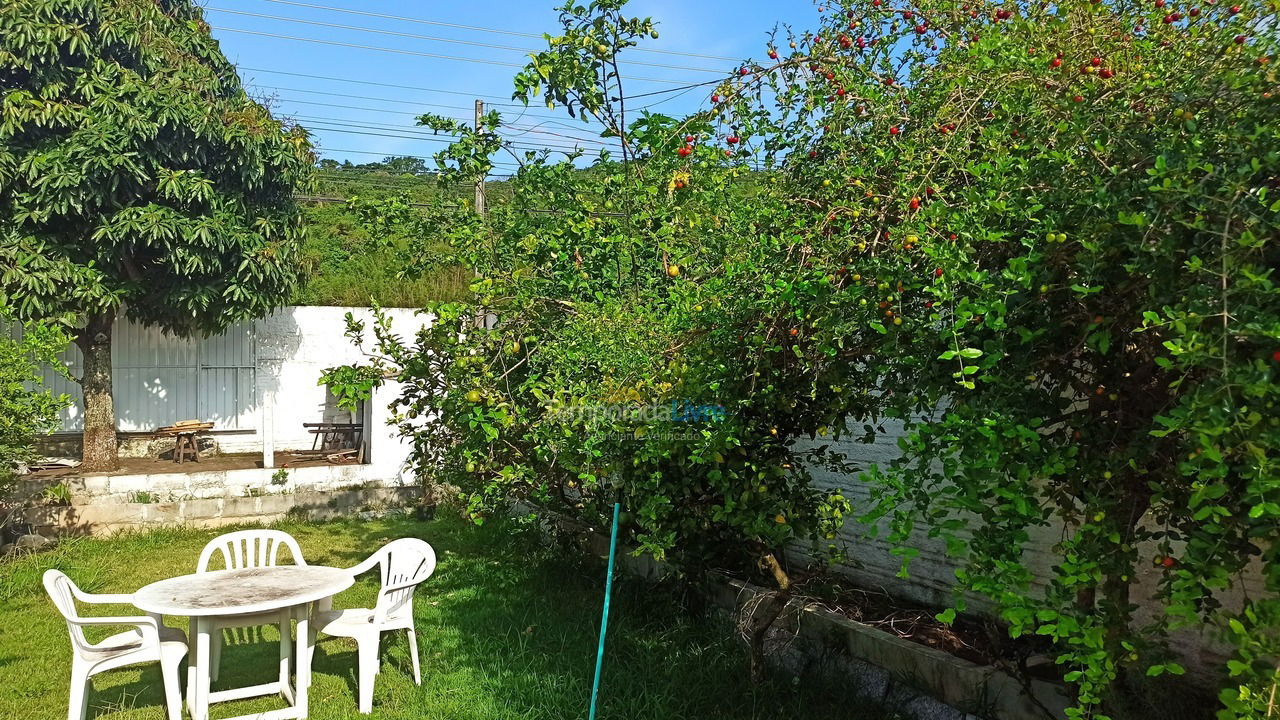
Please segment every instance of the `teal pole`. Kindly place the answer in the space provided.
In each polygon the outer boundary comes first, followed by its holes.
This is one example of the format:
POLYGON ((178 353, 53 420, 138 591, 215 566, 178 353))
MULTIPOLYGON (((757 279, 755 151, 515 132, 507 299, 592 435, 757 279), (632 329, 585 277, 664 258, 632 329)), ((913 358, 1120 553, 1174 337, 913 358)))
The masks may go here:
POLYGON ((605 590, 594 678, 590 702, 589 720, 595 720, 596 714, 598 693, 601 679, 602 666, 608 620, 618 532, 620 503, 615 502, 613 509, 613 515, 605 590))

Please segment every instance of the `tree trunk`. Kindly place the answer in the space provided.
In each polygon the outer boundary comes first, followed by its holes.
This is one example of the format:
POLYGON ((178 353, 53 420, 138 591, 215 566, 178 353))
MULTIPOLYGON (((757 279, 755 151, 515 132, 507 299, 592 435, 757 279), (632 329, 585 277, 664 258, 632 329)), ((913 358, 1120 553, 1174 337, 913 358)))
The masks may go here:
POLYGON ((782 614, 791 600, 791 580, 773 552, 766 552, 760 561, 762 568, 770 573, 778 586, 778 591, 771 593, 752 609, 749 619, 750 623, 747 633, 748 648, 750 655, 750 673, 753 682, 758 684, 765 680, 767 672, 767 663, 765 643, 769 630, 782 614))
POLYGON ((80 382, 83 391, 84 417, 82 469, 94 471, 110 471, 118 468, 117 442, 112 391, 112 370, 111 355, 114 312, 91 315, 82 330, 77 334, 75 341, 83 355, 83 372, 80 382))

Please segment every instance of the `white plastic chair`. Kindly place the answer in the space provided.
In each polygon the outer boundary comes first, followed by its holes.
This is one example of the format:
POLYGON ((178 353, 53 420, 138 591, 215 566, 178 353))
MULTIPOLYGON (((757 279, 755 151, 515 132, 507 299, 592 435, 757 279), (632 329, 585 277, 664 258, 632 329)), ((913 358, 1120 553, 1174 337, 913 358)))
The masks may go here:
POLYGON ((89 680, 92 676, 113 669, 145 662, 157 662, 161 664, 167 711, 170 720, 181 720, 181 687, 179 683, 179 667, 187 652, 186 636, 182 631, 162 625, 154 615, 118 617, 83 617, 77 611, 75 601, 93 604, 131 604, 133 596, 126 594, 92 594, 82 591, 62 572, 50 568, 43 576, 43 583, 55 606, 65 618, 73 650, 68 715, 68 720, 83 720, 86 715, 89 680), (82 628, 86 626, 130 626, 136 629, 115 634, 97 643, 88 643, 82 628))
MULTIPOLYGON (((216 553, 221 553, 226 570, 274 566, 278 564, 281 548, 287 548, 295 565, 306 565, 298 541, 283 531, 267 529, 252 529, 224 534, 213 539, 203 549, 198 559, 196 573, 211 572, 210 563, 216 553)), ((252 627, 278 624, 281 636, 281 682, 287 682, 288 662, 292 657, 290 615, 286 610, 240 615, 231 615, 212 618, 210 656, 210 679, 217 681, 219 673, 223 629, 252 627)))
POLYGON ((419 539, 403 538, 386 544, 366 560, 349 570, 355 576, 379 566, 381 570, 381 586, 374 609, 322 610, 316 613, 313 625, 317 632, 356 639, 358 649, 358 708, 365 715, 371 712, 375 676, 379 670, 378 652, 382 632, 398 630, 407 630, 415 683, 421 684, 420 662, 412 609, 412 599, 415 588, 433 574, 436 564, 436 554, 429 544, 419 539))

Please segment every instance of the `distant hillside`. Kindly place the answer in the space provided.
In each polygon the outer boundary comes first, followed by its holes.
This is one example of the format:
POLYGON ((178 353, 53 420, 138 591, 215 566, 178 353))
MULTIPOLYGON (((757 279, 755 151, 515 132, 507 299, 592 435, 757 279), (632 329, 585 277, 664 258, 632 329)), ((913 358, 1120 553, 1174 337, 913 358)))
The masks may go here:
POLYGON ((371 198, 388 198, 404 195, 413 203, 469 203, 474 195, 472 188, 442 188, 420 160, 415 158, 389 157, 380 162, 357 165, 323 161, 317 172, 318 183, 315 191, 303 205, 308 230, 303 253, 305 279, 295 299, 295 304, 367 306, 372 301, 388 307, 419 307, 429 301, 455 299, 466 295, 469 275, 460 268, 438 270, 421 277, 402 278, 397 275, 405 264, 400 252, 404 244, 393 238, 391 243, 376 242, 347 203, 352 197, 371 198))

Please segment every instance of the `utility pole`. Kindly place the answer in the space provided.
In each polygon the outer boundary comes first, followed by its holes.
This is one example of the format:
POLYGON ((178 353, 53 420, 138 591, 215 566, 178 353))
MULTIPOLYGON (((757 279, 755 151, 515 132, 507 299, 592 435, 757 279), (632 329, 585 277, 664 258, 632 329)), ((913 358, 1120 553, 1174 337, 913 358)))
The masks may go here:
MULTIPOLYGON (((485 177, 482 175, 476 179, 475 186, 475 209, 478 215, 484 215, 486 211, 485 200, 485 177)), ((480 99, 476 99, 474 109, 474 128, 477 133, 481 131, 484 112, 484 102, 480 99)))

